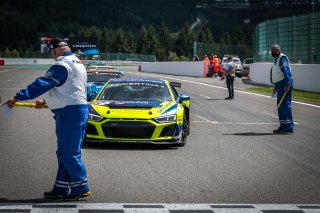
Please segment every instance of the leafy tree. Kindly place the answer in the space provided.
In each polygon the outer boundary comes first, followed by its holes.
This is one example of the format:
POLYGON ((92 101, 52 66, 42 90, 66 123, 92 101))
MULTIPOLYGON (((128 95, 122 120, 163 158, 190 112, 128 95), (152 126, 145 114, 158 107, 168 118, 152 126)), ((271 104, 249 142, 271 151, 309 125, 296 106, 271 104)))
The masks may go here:
POLYGON ((150 43, 147 31, 146 27, 143 25, 140 30, 139 33, 138 47, 138 51, 142 54, 147 54, 148 50, 150 46, 150 43))
POLYGON ((11 52, 11 57, 15 58, 19 58, 20 56, 19 52, 15 49, 14 48, 11 52))
POLYGON ((105 52, 103 53, 110 52, 116 52, 115 45, 115 36, 116 38, 114 31, 112 29, 108 29, 104 27, 102 31, 101 43, 100 44, 101 52, 105 52))
POLYGON ((175 52, 169 51, 168 60, 171 61, 179 61, 179 58, 175 52))
POLYGON ((176 48, 177 54, 181 56, 182 55, 189 57, 192 57, 192 46, 193 42, 196 38, 196 34, 195 33, 190 31, 190 25, 187 23, 185 23, 183 27, 179 33, 178 32, 178 37, 176 43, 176 48))
POLYGON ((126 53, 130 52, 130 47, 128 41, 128 40, 124 31, 120 28, 116 31, 115 35, 116 35, 115 43, 116 45, 116 51, 119 53, 126 53))
POLYGON ((3 54, 3 57, 11 57, 11 53, 9 49, 7 48, 6 48, 3 54))
POLYGON ((165 23, 162 23, 162 25, 161 29, 159 33, 159 43, 160 41, 159 55, 158 57, 161 61, 169 59, 168 58, 168 51, 172 50, 174 42, 169 30, 165 23))
POLYGON ((126 35, 129 47, 128 53, 136 53, 137 47, 137 40, 134 34, 130 31, 131 32, 127 32, 126 35))

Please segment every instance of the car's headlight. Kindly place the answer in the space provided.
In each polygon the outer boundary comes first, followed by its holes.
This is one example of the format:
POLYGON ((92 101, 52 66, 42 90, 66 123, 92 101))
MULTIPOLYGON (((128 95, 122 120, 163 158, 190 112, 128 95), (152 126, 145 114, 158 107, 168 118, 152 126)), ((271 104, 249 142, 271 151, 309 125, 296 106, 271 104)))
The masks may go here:
POLYGON ((98 115, 92 114, 89 113, 89 120, 96 122, 99 122, 105 118, 103 117, 98 115))
POLYGON ((96 110, 90 105, 88 105, 89 114, 88 115, 88 119, 95 122, 99 122, 103 120, 105 118, 101 116, 96 112, 96 110))
POLYGON ((159 123, 163 123, 176 122, 176 115, 174 114, 175 115, 171 115, 161 116, 154 119, 154 120, 159 123))

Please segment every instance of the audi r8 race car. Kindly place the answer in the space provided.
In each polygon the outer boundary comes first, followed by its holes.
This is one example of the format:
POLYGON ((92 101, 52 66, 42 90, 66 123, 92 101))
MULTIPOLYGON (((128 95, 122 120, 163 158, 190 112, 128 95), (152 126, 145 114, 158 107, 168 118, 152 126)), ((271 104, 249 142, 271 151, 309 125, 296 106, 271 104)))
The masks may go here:
POLYGON ((124 73, 119 71, 116 72, 102 71, 89 70, 88 72, 87 70, 87 100, 90 101, 94 98, 96 97, 96 96, 100 91, 105 83, 111 79, 118 78, 124 78, 124 73))
POLYGON ((174 86, 182 86, 178 83, 171 83, 165 80, 153 79, 124 79, 113 79, 108 81, 95 99, 90 103, 88 103, 89 111, 89 120, 87 125, 85 142, 131 142, 142 143, 165 144, 171 144, 177 146, 185 146, 190 128, 190 97, 182 94, 179 95, 174 86))
POLYGON ((101 71, 114 72, 118 72, 118 70, 112 66, 106 66, 108 65, 104 66, 99 66, 96 65, 92 66, 88 66, 87 71, 101 71))

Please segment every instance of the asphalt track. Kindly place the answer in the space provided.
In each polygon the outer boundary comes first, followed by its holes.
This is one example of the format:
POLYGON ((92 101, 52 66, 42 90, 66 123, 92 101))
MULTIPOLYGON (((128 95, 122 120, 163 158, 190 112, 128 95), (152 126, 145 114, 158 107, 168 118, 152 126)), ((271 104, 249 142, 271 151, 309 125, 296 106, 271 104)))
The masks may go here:
MULTIPOLYGON (((167 78, 168 80, 182 82, 182 87, 179 92, 191 95, 191 132, 186 146, 181 148, 128 144, 91 144, 83 146, 83 159, 87 167, 89 182, 93 195, 85 200, 84 203, 145 203, 171 204, 175 203, 186 204, 250 204, 254 205, 265 204, 290 204, 289 209, 308 213, 291 204, 320 204, 320 106, 293 102, 294 120, 296 124, 295 135, 273 135, 272 130, 278 127, 276 104, 270 97, 247 93, 242 90, 251 85, 243 84, 245 80, 237 79, 235 85, 237 89, 233 102, 224 100, 227 94, 224 82, 217 79, 207 78, 198 78, 137 72, 137 67, 119 67, 127 77, 167 78)), ((0 203, 45 203, 50 201, 42 199, 42 193, 52 188, 57 167, 55 152, 56 143, 52 113, 48 110, 38 110, 26 108, 15 108, 10 116, 0 114, 0 203)), ((2 103, 38 76, 44 73, 45 69, 0 68, 0 92, 2 103)), ((320 212, 316 208, 310 212, 320 212)))

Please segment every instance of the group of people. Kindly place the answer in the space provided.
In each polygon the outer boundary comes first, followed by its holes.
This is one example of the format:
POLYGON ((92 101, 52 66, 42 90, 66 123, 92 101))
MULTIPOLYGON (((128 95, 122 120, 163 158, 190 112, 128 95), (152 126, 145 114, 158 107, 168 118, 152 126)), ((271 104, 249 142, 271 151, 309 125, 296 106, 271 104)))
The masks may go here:
MULTIPOLYGON (((40 108, 46 104, 54 114, 56 128, 58 169, 54 185, 51 191, 44 193, 44 197, 48 198, 68 200, 77 200, 89 196, 91 192, 88 186, 87 172, 81 158, 81 147, 84 139, 86 126, 88 118, 88 112, 86 96, 86 85, 87 79, 86 70, 84 66, 78 58, 72 54, 68 45, 63 39, 55 39, 51 41, 50 48, 52 56, 56 61, 46 72, 43 76, 39 77, 25 88, 20 90, 12 99, 7 100, 6 103, 11 109, 17 101, 23 101, 36 98, 41 95, 45 96, 44 100, 36 101, 36 108, 40 108)), ((271 73, 271 82, 275 84, 275 91, 277 94, 280 127, 272 132, 276 134, 282 134, 293 133, 294 129, 294 125, 292 115, 291 96, 293 85, 293 81, 291 69, 288 57, 282 53, 279 45, 275 45, 271 47, 272 56, 276 58, 271 73)), ((235 73, 235 65, 232 60, 232 56, 229 56, 224 75, 226 79, 229 95, 226 99, 234 99, 234 92, 233 85, 235 73)))
MULTIPOLYGON (((204 55, 203 61, 207 63, 208 65, 208 70, 207 77, 212 77, 212 76, 216 77, 222 73, 221 61, 218 57, 218 56, 212 53, 210 57, 209 57, 206 55, 204 55)), ((195 58, 199 58, 196 54, 195 57, 195 58)))

